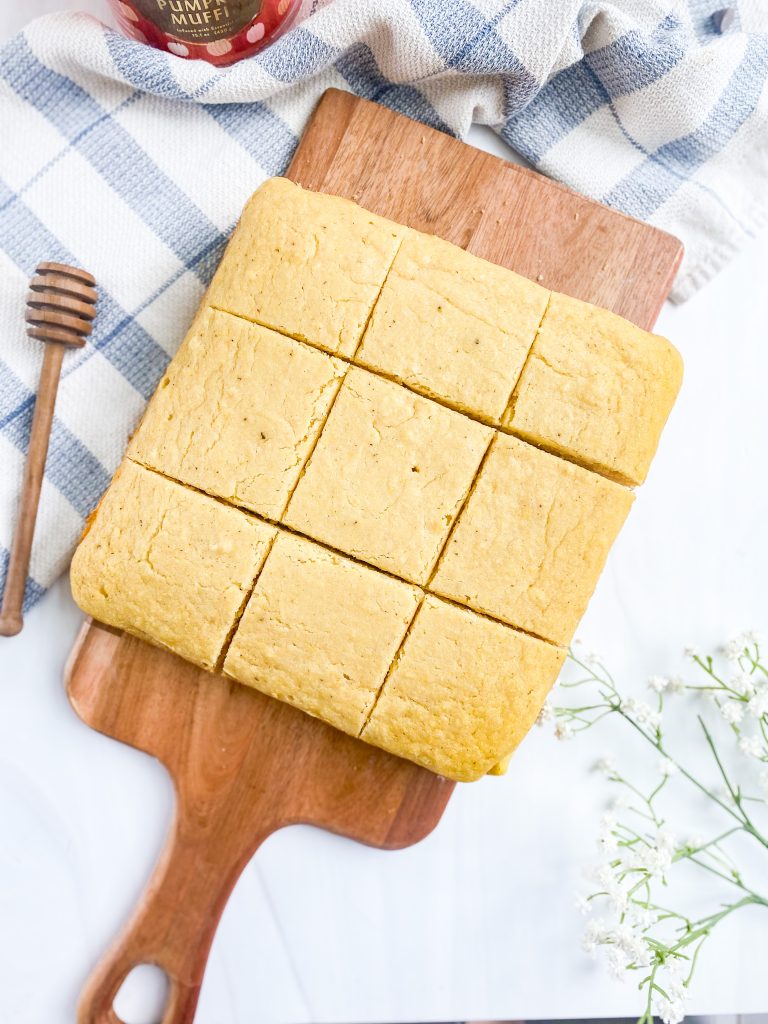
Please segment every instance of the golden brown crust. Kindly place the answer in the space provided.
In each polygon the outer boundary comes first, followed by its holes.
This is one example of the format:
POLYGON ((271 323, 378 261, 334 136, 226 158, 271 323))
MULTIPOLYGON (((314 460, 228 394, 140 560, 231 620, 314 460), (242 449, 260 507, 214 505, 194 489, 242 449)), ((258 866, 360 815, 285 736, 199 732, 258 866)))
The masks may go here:
POLYGON ((361 737, 457 781, 472 781, 484 775, 513 751, 535 720, 563 662, 565 651, 429 595, 417 614, 412 628, 388 678, 361 737))
POLYGON ((163 378, 127 451, 130 458, 177 480, 272 519, 280 517, 347 369, 346 364, 320 351, 228 313, 202 309, 163 378))
POLYGON ((358 735, 417 606, 421 593, 413 587, 328 551, 307 540, 280 531, 238 627, 224 665, 225 673, 274 697, 287 701, 353 735, 358 735))
POLYGON ((682 360, 667 339, 647 333, 619 316, 575 299, 554 292, 504 421, 516 434, 618 481, 631 485, 643 483, 659 442, 660 436, 682 382, 682 360))
POLYGON ((358 345, 371 310, 406 229, 367 211, 347 200, 306 191, 284 178, 274 178, 262 185, 248 202, 209 290, 207 304, 237 314, 334 353, 352 357, 358 345))
POLYGON ((163 646, 208 669, 214 668, 225 641, 266 554, 275 529, 206 496, 172 482, 126 459, 116 474, 89 531, 75 553, 71 568, 72 593, 79 606, 94 618, 163 646))
POLYGON ((631 490, 540 450, 516 438, 498 434, 474 489, 445 550, 432 583, 434 591, 558 644, 569 643, 596 584, 611 545, 634 501, 631 490))
POLYGON ((499 423, 540 324, 550 293, 539 285, 432 236, 410 231, 405 237, 375 307, 357 357, 359 361, 453 407, 492 423, 499 423))

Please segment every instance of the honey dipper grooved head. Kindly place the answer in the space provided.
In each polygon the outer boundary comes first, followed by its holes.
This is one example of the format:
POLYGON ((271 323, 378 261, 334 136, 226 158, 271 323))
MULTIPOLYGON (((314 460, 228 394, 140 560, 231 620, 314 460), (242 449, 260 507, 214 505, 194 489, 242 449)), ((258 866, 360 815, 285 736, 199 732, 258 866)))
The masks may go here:
POLYGON ((29 337, 48 342, 53 342, 79 348, 91 332, 96 310, 97 293, 93 276, 82 269, 56 263, 46 262, 39 265, 31 282, 27 302, 26 322, 29 337))

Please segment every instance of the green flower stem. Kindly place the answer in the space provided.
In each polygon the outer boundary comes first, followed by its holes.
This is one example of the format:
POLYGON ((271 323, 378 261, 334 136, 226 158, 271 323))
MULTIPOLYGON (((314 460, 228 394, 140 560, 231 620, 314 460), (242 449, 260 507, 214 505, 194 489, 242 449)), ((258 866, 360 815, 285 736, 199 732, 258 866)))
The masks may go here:
POLYGON ((768 841, 758 831, 741 804, 741 795, 735 791, 718 755, 713 739, 701 716, 697 717, 705 736, 708 745, 723 779, 730 793, 733 800, 740 812, 743 819, 745 830, 768 848, 768 841))

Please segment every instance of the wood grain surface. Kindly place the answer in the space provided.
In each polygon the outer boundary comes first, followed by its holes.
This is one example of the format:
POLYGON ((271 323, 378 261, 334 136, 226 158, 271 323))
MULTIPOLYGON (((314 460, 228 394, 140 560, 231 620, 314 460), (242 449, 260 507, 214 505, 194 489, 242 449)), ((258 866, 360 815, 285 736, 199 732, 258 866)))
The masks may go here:
MULTIPOLYGON (((132 918, 87 983, 78 1010, 79 1024, 117 1024, 112 1002, 126 974, 138 963, 156 963, 168 973, 171 993, 162 1024, 192 1022, 212 938, 226 900, 242 868, 268 834, 290 823, 306 822, 387 850, 419 841, 438 823, 454 785, 414 765, 346 736, 295 709, 189 665, 178 658, 93 622, 85 625, 68 668, 68 695, 79 716, 94 728, 160 758, 173 778, 177 798, 176 815, 163 855, 132 918)), ((286 175, 306 187, 349 197, 378 213, 445 238, 543 283, 615 310, 644 327, 651 327, 667 294, 683 252, 678 240, 579 196, 562 187, 369 102, 332 89, 321 101, 286 175)))

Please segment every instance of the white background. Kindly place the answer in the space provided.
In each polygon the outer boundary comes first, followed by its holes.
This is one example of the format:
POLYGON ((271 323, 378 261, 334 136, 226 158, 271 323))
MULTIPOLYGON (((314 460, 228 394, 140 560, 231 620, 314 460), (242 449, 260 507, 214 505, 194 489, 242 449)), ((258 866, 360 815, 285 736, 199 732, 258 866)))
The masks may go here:
MULTIPOLYGON (((633 763, 640 755, 621 733, 596 734, 565 745, 536 729, 518 753, 507 777, 458 788, 437 831, 417 847, 398 853, 380 853, 302 826, 271 837, 245 871, 227 908, 214 944, 198 1016, 199 1024, 252 1024, 256 1021, 389 1021, 634 1015, 640 1007, 633 985, 613 982, 578 947, 583 921, 573 907, 583 868, 594 858, 594 839, 606 800, 605 786, 587 769, 600 752, 614 750, 633 763)), ((686 307, 664 309, 658 328, 676 342, 686 361, 686 381, 651 474, 611 557, 579 636, 601 652, 625 688, 640 688, 651 673, 678 671, 684 644, 710 649, 740 627, 768 626, 768 484, 766 477, 768 346, 768 238, 763 234, 686 307)), ((0 1020, 21 1024, 69 1024, 83 980, 137 898, 160 848, 172 810, 172 789, 162 767, 143 755, 93 733, 77 720, 64 695, 61 672, 81 619, 62 580, 31 615, 21 636, 0 646, 0 1020)), ((768 922, 754 910, 726 924, 703 959, 690 1009, 701 1014, 767 1011, 768 922)), ((56 0, 2 5, 0 38, 35 14, 67 6, 56 0)), ((470 140, 497 153, 507 153, 489 132, 474 130, 470 140)), ((678 807, 695 826, 700 807, 682 791, 678 807)), ((99 11, 102 3, 69 5, 99 11)))

